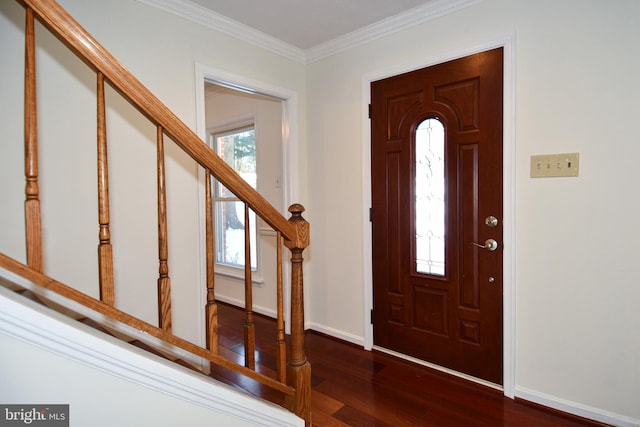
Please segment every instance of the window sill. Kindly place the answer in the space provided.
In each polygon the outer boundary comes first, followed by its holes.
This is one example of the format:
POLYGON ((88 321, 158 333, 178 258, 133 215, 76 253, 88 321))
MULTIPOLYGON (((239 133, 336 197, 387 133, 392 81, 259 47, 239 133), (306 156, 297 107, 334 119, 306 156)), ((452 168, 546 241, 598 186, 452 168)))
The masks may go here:
MULTIPOLYGON (((237 269, 221 267, 222 266, 216 266, 214 273, 221 276, 233 279, 235 279, 244 283, 245 278, 244 273, 237 269)), ((264 287, 265 282, 263 278, 256 273, 258 272, 252 272, 252 285, 259 287, 264 287)))

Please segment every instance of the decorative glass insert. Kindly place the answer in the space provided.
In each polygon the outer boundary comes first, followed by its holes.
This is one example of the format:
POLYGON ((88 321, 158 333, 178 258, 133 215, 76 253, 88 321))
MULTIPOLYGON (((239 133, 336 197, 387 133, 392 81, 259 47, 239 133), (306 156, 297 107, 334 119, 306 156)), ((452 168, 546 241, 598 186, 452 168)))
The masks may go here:
MULTIPOLYGON (((241 268, 245 265, 244 245, 245 221, 244 203, 238 200, 235 195, 220 183, 216 181, 215 188, 215 204, 216 214, 215 233, 217 253, 216 258, 216 263, 232 267, 241 268)), ((257 185, 255 130, 252 124, 251 126, 214 135, 215 150, 244 180, 255 189, 257 185)), ((257 251, 256 218, 254 211, 250 211, 249 215, 251 262, 252 271, 257 269, 257 251)))
POLYGON ((416 130, 415 141, 415 237, 415 258, 416 272, 440 276, 445 276, 445 163, 444 159, 445 139, 445 132, 443 124, 436 118, 429 118, 420 123, 416 130))

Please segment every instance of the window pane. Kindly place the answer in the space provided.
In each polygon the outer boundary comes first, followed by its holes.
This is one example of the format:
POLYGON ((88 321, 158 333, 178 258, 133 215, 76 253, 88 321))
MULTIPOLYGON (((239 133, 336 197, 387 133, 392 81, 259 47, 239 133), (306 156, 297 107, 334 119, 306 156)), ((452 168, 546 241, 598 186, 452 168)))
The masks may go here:
POLYGON ((444 127, 438 119, 430 118, 422 122, 416 130, 415 145, 415 236, 416 258, 415 263, 417 272, 441 276, 445 275, 445 195, 444 150, 445 146, 444 127))
MULTIPOLYGON (((216 152, 237 172, 255 189, 257 185, 256 160, 255 131, 252 127, 223 134, 216 135, 216 152)), ((217 197, 235 197, 225 187, 218 183, 217 192, 217 197)))
MULTIPOLYGON (((245 266, 244 249, 244 203, 237 200, 236 196, 221 184, 217 182, 215 186, 216 232, 216 262, 224 265, 241 268, 245 266)), ((217 134, 214 138, 216 152, 248 183, 255 189, 257 185, 255 129, 251 126, 217 134)), ((251 211, 249 215, 250 225, 251 266, 253 270, 257 270, 257 253, 256 220, 255 214, 251 211)))
MULTIPOLYGON (((244 267, 245 263, 245 253, 244 236, 245 230, 244 219, 244 203, 239 201, 218 201, 216 204, 216 233, 217 263, 223 264, 234 267, 244 267)), ((257 270, 256 226, 256 215, 250 210, 249 218, 251 253, 251 264, 252 270, 257 270)))

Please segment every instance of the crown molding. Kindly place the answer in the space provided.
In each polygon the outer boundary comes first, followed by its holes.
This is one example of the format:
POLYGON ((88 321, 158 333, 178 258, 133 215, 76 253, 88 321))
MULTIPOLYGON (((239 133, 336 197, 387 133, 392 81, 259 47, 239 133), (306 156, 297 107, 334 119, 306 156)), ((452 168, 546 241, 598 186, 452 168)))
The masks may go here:
POLYGON ((272 36, 186 0, 137 0, 137 1, 218 31, 222 32, 271 52, 303 64, 311 63, 369 42, 458 11, 479 3, 484 0, 435 0, 375 23, 306 50, 301 49, 272 36))
POLYGON ((264 49, 300 63, 305 63, 305 51, 281 40, 241 23, 186 0, 136 0, 139 2, 156 8, 191 21, 209 28, 219 31, 264 49))
POLYGON ((306 50, 305 63, 311 63, 369 42, 381 38, 458 11, 479 3, 484 0, 435 0, 420 6, 416 7, 394 16, 382 20, 347 34, 306 50))

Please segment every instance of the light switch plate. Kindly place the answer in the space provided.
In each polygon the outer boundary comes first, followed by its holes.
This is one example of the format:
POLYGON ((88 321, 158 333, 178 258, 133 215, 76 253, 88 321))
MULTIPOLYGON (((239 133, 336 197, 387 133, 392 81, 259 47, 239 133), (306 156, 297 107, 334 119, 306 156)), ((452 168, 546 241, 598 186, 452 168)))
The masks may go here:
POLYGON ((579 170, 579 153, 563 153, 561 154, 535 155, 531 156, 530 176, 533 178, 550 177, 577 177, 579 170))

